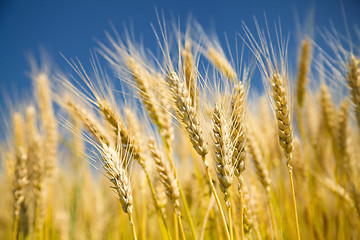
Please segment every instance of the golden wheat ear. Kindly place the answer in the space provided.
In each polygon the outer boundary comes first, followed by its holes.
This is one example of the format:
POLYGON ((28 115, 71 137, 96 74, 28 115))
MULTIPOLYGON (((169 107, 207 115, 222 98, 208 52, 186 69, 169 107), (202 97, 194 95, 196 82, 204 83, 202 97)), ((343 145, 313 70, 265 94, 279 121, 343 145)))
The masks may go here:
POLYGON ((24 205, 25 197, 25 189, 28 184, 28 172, 27 163, 28 159, 27 146, 25 136, 25 127, 24 120, 20 113, 13 113, 13 128, 14 134, 15 156, 15 162, 14 177, 12 183, 13 187, 14 205, 14 230, 13 228, 14 239, 17 239, 19 232, 20 221, 23 220, 23 216, 21 216, 26 206, 24 205))
POLYGON ((178 76, 175 72, 172 71, 168 73, 167 81, 171 90, 172 91, 176 106, 179 117, 185 126, 186 131, 193 146, 195 150, 200 156, 204 157, 207 155, 208 151, 207 145, 202 132, 199 119, 196 112, 195 108, 191 106, 191 99, 189 94, 183 83, 180 80, 178 76))
POLYGON ((34 80, 36 87, 38 98, 38 103, 40 111, 40 116, 42 127, 46 133, 44 143, 44 148, 47 151, 44 151, 46 160, 45 163, 46 174, 50 179, 53 175, 53 172, 56 165, 57 159, 58 137, 58 126, 53 106, 52 92, 50 86, 50 82, 49 75, 45 73, 40 73, 34 76, 34 80))
POLYGON ((155 140, 151 138, 148 142, 148 147, 150 151, 151 155, 155 162, 156 170, 159 177, 160 182, 162 183, 166 190, 166 193, 168 197, 171 201, 173 205, 175 211, 177 215, 180 215, 180 194, 179 187, 175 178, 175 177, 170 169, 166 164, 161 155, 158 148, 155 145, 155 140))
POLYGON ((359 59, 352 55, 350 61, 348 65, 348 71, 347 80, 350 90, 351 98, 354 105, 354 110, 357 123, 359 130, 360 128, 360 74, 359 59))
POLYGON ((133 218, 133 194, 130 179, 129 173, 127 168, 129 164, 131 156, 131 153, 126 151, 123 154, 121 148, 120 144, 118 147, 108 146, 106 144, 102 144, 100 148, 101 156, 100 162, 104 169, 107 177, 112 183, 112 188, 116 190, 121 205, 124 212, 128 214, 129 220, 131 227, 134 239, 137 239, 136 234, 135 224, 133 218))
POLYGON ((300 108, 302 107, 304 103, 304 99, 306 94, 306 90, 308 82, 308 75, 310 70, 312 53, 312 48, 311 43, 309 38, 305 38, 302 43, 300 56, 298 66, 298 74, 296 82, 296 93, 297 103, 300 108))
POLYGON ((225 200, 228 205, 230 204, 229 200, 230 196, 230 187, 232 183, 232 180, 234 172, 234 167, 232 159, 233 151, 232 143, 230 136, 230 132, 228 129, 227 121, 226 121, 221 107, 216 105, 214 109, 213 116, 213 120, 214 126, 213 130, 214 136, 214 145, 216 165, 217 174, 220 185, 221 190, 225 195, 225 200))

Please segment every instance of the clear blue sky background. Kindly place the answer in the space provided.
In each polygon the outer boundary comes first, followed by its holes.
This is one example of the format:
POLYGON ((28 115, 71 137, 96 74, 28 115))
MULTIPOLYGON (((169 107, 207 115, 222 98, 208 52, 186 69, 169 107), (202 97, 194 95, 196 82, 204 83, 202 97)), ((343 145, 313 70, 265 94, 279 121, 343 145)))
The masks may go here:
MULTIPOLYGON (((157 24, 155 8, 164 11, 166 18, 170 21, 172 17, 179 18, 184 25, 190 13, 205 29, 211 30, 215 29, 222 38, 224 31, 228 34, 230 41, 234 38, 235 32, 242 32, 241 21, 243 20, 251 26, 253 22, 253 15, 263 20, 263 13, 266 12, 268 22, 274 22, 280 15, 283 32, 294 30, 295 22, 294 12, 298 14, 300 19, 305 19, 306 15, 311 7, 315 8, 315 26, 320 27, 328 27, 331 19, 334 23, 336 29, 345 34, 344 24, 340 1, 331 0, 297 1, 284 0, 272 1, 268 0, 236 1, 205 0, 199 1, 184 1, 162 0, 155 1, 139 0, 116 1, 108 0, 99 1, 91 0, 26 0, 1 0, 0 5, 0 94, 15 95, 19 96, 23 93, 29 92, 32 83, 25 73, 29 68, 26 56, 31 53, 39 57, 39 48, 44 48, 61 69, 67 69, 68 65, 59 53, 63 54, 68 58, 78 57, 84 63, 88 62, 90 49, 98 46, 93 39, 105 40, 104 30, 111 30, 110 20, 121 34, 124 24, 128 27, 131 23, 137 35, 142 37, 147 46, 153 47, 156 43, 150 23, 157 24)), ((360 25, 360 0, 343 0, 344 7, 349 27, 352 31, 355 24, 360 25)), ((0 97, 0 104, 4 103, 4 95, 0 97)), ((295 38, 294 31, 290 37, 295 38)), ((358 38, 354 38, 358 44, 358 38)))

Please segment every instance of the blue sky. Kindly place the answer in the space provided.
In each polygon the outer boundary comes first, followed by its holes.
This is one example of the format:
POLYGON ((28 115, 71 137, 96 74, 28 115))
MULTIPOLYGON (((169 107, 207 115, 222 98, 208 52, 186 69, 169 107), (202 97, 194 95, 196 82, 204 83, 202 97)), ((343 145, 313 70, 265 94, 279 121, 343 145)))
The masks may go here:
MULTIPOLYGON (((89 50, 97 46, 95 39, 106 41, 104 30, 111 31, 110 23, 111 21, 120 34, 125 26, 132 26, 137 36, 143 38, 146 46, 153 48, 156 43, 150 23, 157 24, 156 9, 163 10, 167 21, 175 18, 185 25, 187 19, 190 14, 207 30, 215 30, 223 41, 224 31, 230 38, 230 47, 236 32, 242 32, 241 22, 244 21, 251 26, 253 22, 253 15, 262 20, 265 11, 269 22, 273 22, 280 16, 283 32, 291 31, 291 37, 294 41, 295 12, 303 21, 311 8, 315 8, 315 26, 320 27, 329 27, 330 19, 341 33, 345 26, 340 1, 326 0, 315 0, 291 1, 287 0, 271 1, 267 0, 235 1, 205 0, 201 1, 176 1, 168 0, 148 1, 144 0, 140 1, 82 0, 34 0, 30 1, 14 0, 1 0, 0 8, 0 94, 21 96, 22 93, 28 93, 32 83, 26 74, 29 70, 27 55, 32 54, 38 57, 41 47, 48 53, 59 68, 68 71, 69 67, 65 60, 61 57, 60 52, 67 58, 77 57, 86 65, 90 55, 89 50)), ((354 35, 353 26, 360 23, 360 0, 343 0, 348 25, 354 35)), ((0 102, 2 105, 4 96, 0 96, 0 102)), ((224 41, 222 47, 226 47, 224 41)))

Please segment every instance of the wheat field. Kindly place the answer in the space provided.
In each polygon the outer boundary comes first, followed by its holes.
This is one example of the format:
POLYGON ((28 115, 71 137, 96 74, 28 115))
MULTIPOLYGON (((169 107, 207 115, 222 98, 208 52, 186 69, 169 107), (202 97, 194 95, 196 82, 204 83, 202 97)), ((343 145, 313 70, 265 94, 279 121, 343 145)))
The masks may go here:
POLYGON ((1 143, 0 202, 0 239, 223 239, 229 240, 238 239, 360 239, 360 84, 359 47, 334 30, 322 32, 328 46, 328 51, 320 48, 310 33, 302 35, 299 41, 297 58, 289 58, 287 52, 289 40, 278 25, 255 22, 255 29, 249 29, 245 23, 237 38, 238 45, 229 47, 229 51, 213 36, 207 33, 193 20, 184 31, 160 21, 159 26, 154 30, 158 45, 156 53, 149 51, 146 44, 140 43, 128 34, 107 34, 108 41, 99 43, 90 60, 92 69, 85 69, 80 61, 64 58, 72 68, 72 72, 66 73, 54 69, 44 60, 39 63, 32 61, 31 76, 34 87, 32 101, 16 101, 6 114, 7 134, 1 143), (259 93, 251 84, 255 79, 262 81, 264 90, 259 93))

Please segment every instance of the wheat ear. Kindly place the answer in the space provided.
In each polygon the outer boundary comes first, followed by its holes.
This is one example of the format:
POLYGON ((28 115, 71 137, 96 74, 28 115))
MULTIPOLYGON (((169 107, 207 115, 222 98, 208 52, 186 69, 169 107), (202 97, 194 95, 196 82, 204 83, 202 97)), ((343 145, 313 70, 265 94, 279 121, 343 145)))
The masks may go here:
POLYGON ((224 193, 224 197, 228 213, 230 236, 230 238, 233 239, 232 221, 231 210, 230 197, 231 189, 230 189, 232 182, 235 167, 234 167, 232 159, 233 155, 233 147, 231 139, 230 132, 228 128, 227 122, 220 106, 215 105, 213 116, 213 120, 214 126, 213 130, 214 136, 214 145, 217 175, 221 191, 224 193))
POLYGON ((153 92, 150 88, 150 82, 149 82, 152 77, 148 71, 137 62, 134 58, 129 56, 126 60, 126 63, 139 89, 139 94, 143 101, 145 107, 149 115, 152 120, 160 129, 164 126, 161 118, 160 107, 158 102, 153 92))
POLYGON ((180 230, 183 240, 185 237, 184 230, 182 224, 180 208, 180 189, 176 178, 173 173, 165 163, 159 151, 155 145, 155 139, 150 139, 148 143, 148 147, 155 162, 156 168, 159 178, 160 182, 162 183, 165 188, 167 196, 171 201, 173 205, 174 209, 174 213, 175 213, 177 217, 177 221, 174 221, 179 223, 180 230))
POLYGON ((135 225, 133 219, 133 201, 132 190, 127 170, 125 167, 130 159, 126 159, 126 158, 130 157, 130 153, 120 154, 119 149, 112 147, 103 144, 101 149, 102 157, 101 161, 104 169, 107 176, 111 182, 119 197, 119 201, 122 206, 123 211, 128 214, 131 227, 134 239, 137 239, 136 234, 135 225), (120 157, 124 157, 125 159, 123 159, 120 157))
POLYGON ((337 133, 336 135, 337 139, 337 155, 338 153, 336 168, 337 175, 340 183, 343 187, 351 178, 350 157, 350 151, 349 147, 350 143, 350 137, 348 120, 350 103, 346 98, 342 103, 338 114, 337 133))
POLYGON ((152 195, 155 205, 158 214, 160 215, 167 232, 168 236, 170 236, 169 230, 167 226, 165 217, 159 205, 158 200, 156 196, 155 190, 146 167, 146 158, 144 155, 142 147, 139 143, 139 139, 135 138, 131 133, 125 126, 120 115, 116 112, 106 100, 102 99, 97 99, 98 105, 104 116, 106 121, 110 124, 113 129, 114 133, 119 133, 120 140, 122 145, 126 151, 132 153, 132 158, 136 160, 143 169, 145 173, 152 195))
POLYGON ((295 191, 293 181, 293 168, 291 164, 293 147, 293 133, 290 112, 289 107, 289 103, 287 99, 287 95, 284 80, 282 76, 280 76, 278 72, 275 72, 271 80, 272 92, 272 96, 275 104, 274 108, 278 126, 278 132, 280 144, 284 151, 287 161, 287 165, 289 174, 291 191, 292 191, 292 198, 294 215, 296 227, 297 237, 298 240, 300 239, 300 234, 295 195, 295 191))
POLYGON ((297 103, 300 108, 303 106, 306 89, 308 82, 307 74, 309 73, 311 61, 311 54, 312 48, 311 43, 309 38, 306 38, 302 43, 300 57, 298 67, 298 74, 296 84, 296 91, 297 103))
POLYGON ((232 181, 234 170, 232 159, 233 147, 231 146, 230 135, 228 130, 228 126, 223 113, 222 114, 221 107, 220 108, 217 104, 214 109, 213 118, 214 127, 213 130, 214 136, 215 154, 217 174, 219 180, 220 186, 221 191, 225 194, 225 200, 228 208, 230 204, 229 200, 230 196, 230 188, 232 181))
POLYGON ((177 109, 178 114, 181 120, 185 125, 186 130, 190 140, 195 150, 200 156, 204 158, 208 152, 208 150, 202 131, 199 120, 197 115, 196 110, 191 103, 191 99, 189 93, 182 82, 179 81, 178 75, 172 71, 168 73, 167 81, 172 92, 174 97, 177 109))
POLYGON ((196 152, 201 156, 205 166, 206 173, 212 192, 214 195, 221 217, 224 229, 226 230, 227 239, 230 239, 230 235, 227 226, 224 213, 223 212, 220 201, 216 192, 216 190, 212 181, 211 175, 209 170, 209 166, 206 160, 206 156, 208 152, 208 148, 204 138, 198 117, 195 108, 191 106, 191 99, 186 87, 184 85, 179 79, 178 75, 174 71, 170 71, 168 74, 167 81, 172 92, 175 102, 177 111, 181 121, 185 126, 186 131, 191 143, 196 152))
POLYGON ((191 50, 191 42, 188 38, 185 43, 185 48, 182 53, 183 63, 184 73, 186 81, 186 85, 190 95, 191 101, 192 106, 196 108, 198 104, 198 93, 196 89, 197 74, 197 70, 195 65, 193 56, 191 50))
MULTIPOLYGON (((240 215, 242 216, 244 211, 243 200, 243 192, 242 188, 243 180, 243 173, 245 170, 245 164, 246 152, 245 147, 247 139, 246 129, 245 122, 246 110, 245 112, 246 104, 246 96, 242 82, 238 82, 234 87, 234 91, 231 98, 232 119, 231 134, 231 138, 234 145, 232 157, 232 160, 235 167, 235 174, 238 178, 239 185, 240 209, 240 215)), ((244 234, 244 223, 243 218, 240 218, 240 222, 241 240, 245 239, 244 234)))
POLYGON ((104 143, 109 146, 111 142, 110 138, 103 127, 93 115, 86 109, 76 105, 73 101, 68 100, 66 103, 68 109, 81 119, 87 130, 91 133, 98 143, 104 143))
POLYGON ((215 48, 211 47, 209 49, 208 47, 207 53, 208 57, 213 64, 220 70, 220 72, 230 79, 235 82, 237 78, 237 75, 235 71, 224 55, 218 52, 215 48))
POLYGON ((284 151, 287 161, 287 166, 291 166, 292 153, 293 147, 293 133, 290 115, 289 106, 288 99, 287 101, 286 91, 283 78, 277 73, 275 73, 272 78, 272 95, 275 105, 275 112, 277 120, 278 126, 278 132, 280 144, 284 151))
POLYGON ((28 161, 29 179, 31 184, 35 199, 35 221, 34 225, 36 234, 42 224, 43 204, 42 200, 43 187, 45 174, 44 176, 44 161, 42 151, 42 140, 37 128, 36 117, 36 112, 34 106, 29 106, 26 110, 26 132, 28 143, 28 161))
POLYGON ((20 218, 20 214, 22 209, 25 198, 25 188, 28 183, 28 174, 27 163, 28 159, 26 142, 25 137, 24 120, 20 113, 14 113, 13 116, 14 146, 15 144, 15 166, 14 177, 12 182, 13 184, 14 206, 14 213, 15 221, 14 219, 13 238, 15 240, 18 238, 18 230, 20 218))
POLYGON ((322 114, 323 120, 324 118, 324 123, 328 131, 331 135, 333 138, 334 136, 335 127, 336 121, 336 113, 335 106, 328 89, 327 85, 324 83, 322 83, 321 88, 320 99, 320 103, 322 114))
POLYGON ((180 215, 180 197, 179 186, 178 186, 175 178, 172 172, 169 168, 165 163, 159 151, 155 145, 155 140, 151 138, 148 142, 148 147, 155 162, 156 168, 159 178, 160 182, 165 186, 167 196, 168 196, 172 203, 175 211, 177 215, 180 215))
POLYGON ((351 95, 353 104, 354 104, 354 110, 359 130, 360 128, 360 76, 359 59, 358 59, 353 56, 351 56, 350 62, 348 66, 349 71, 348 74, 347 79, 350 90, 351 95))
POLYGON ((50 85, 48 75, 44 73, 40 73, 35 79, 38 96, 38 103, 40 110, 40 114, 42 126, 46 133, 44 144, 44 149, 46 149, 45 153, 46 159, 45 164, 46 174, 50 177, 52 177, 54 168, 56 163, 56 159, 57 151, 58 141, 57 120, 56 120, 52 102, 50 85))
POLYGON ((233 159, 233 163, 235 167, 235 175, 240 176, 245 169, 245 162, 246 154, 245 147, 247 138, 245 122, 246 110, 245 111, 246 105, 246 96, 243 84, 240 82, 235 85, 231 100, 232 116, 231 137, 234 144, 234 149, 232 157, 233 159))

